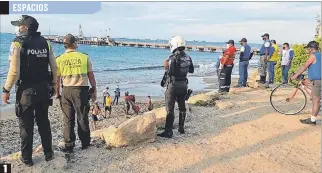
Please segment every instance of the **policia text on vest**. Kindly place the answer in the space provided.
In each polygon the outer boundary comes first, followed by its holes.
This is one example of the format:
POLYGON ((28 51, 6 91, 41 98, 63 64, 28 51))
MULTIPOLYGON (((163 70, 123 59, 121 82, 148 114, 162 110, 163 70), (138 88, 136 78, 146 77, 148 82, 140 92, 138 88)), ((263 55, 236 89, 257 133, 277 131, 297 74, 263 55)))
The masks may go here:
POLYGON ((46 160, 51 160, 53 155, 52 146, 52 137, 50 123, 48 117, 48 109, 52 102, 51 97, 54 93, 52 89, 53 84, 57 78, 57 67, 53 53, 50 44, 37 32, 31 32, 27 35, 15 38, 11 45, 10 60, 10 66, 6 83, 3 89, 3 92, 9 92, 14 84, 16 84, 16 101, 15 110, 16 114, 19 119, 19 125, 21 137, 21 160, 27 165, 32 165, 33 130, 35 119, 37 124, 46 160), (47 70, 50 65, 51 72, 47 70))

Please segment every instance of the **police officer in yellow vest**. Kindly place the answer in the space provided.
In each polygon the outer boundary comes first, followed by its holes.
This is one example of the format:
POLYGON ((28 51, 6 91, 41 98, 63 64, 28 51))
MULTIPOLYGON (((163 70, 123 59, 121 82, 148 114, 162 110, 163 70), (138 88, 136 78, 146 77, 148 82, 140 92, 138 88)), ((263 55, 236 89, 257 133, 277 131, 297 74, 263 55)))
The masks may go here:
POLYGON ((280 56, 279 55, 279 49, 277 43, 276 45, 276 40, 271 40, 272 45, 270 49, 270 55, 271 55, 269 59, 268 60, 268 66, 269 78, 267 82, 266 83, 266 87, 269 87, 269 84, 273 84, 274 82, 275 65, 276 65, 278 60, 280 56))
POLYGON ((90 107, 89 103, 90 97, 94 103, 96 99, 96 82, 92 68, 91 62, 87 54, 76 51, 77 48, 76 39, 73 35, 69 34, 64 37, 63 41, 65 49, 66 49, 65 53, 56 58, 58 68, 56 89, 56 93, 59 93, 60 80, 62 80, 63 86, 61 95, 57 94, 56 98, 60 98, 61 107, 63 114, 63 134, 64 138, 65 146, 62 150, 63 152, 72 153, 75 146, 75 142, 76 138, 74 130, 75 124, 75 113, 78 127, 78 135, 82 145, 82 149, 87 149, 90 145, 90 132, 88 116, 89 111, 90 107), (91 85, 91 89, 89 89, 88 82, 89 81, 91 85))
POLYGON ((34 122, 37 124, 46 161, 53 160, 52 137, 50 123, 48 116, 48 109, 52 102, 51 98, 54 94, 52 89, 57 77, 57 66, 51 45, 46 40, 37 30, 39 25, 36 19, 27 15, 23 15, 19 20, 10 22, 16 27, 16 34, 17 36, 11 44, 9 60, 10 65, 6 82, 3 88, 3 102, 8 103, 11 88, 16 84, 16 98, 15 111, 19 121, 19 125, 21 142, 21 155, 20 159, 25 165, 29 166, 33 165, 32 157, 34 122), (49 72, 48 65, 50 68, 51 72, 49 72))

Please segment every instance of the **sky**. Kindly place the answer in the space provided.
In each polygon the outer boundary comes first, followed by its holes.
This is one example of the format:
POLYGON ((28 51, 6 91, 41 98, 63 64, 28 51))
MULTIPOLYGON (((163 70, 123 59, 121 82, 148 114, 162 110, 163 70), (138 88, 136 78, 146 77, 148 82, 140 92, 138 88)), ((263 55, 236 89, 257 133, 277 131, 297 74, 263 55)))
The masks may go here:
MULTIPOLYGON (((306 43, 314 38, 315 31, 317 23, 316 16, 321 13, 321 2, 103 2, 100 11, 94 14, 78 15, 32 15, 37 19, 40 24, 39 29, 43 34, 48 34, 50 26, 51 34, 65 35, 68 33, 78 35, 78 30, 79 24, 81 24, 84 35, 88 37, 106 35, 106 30, 111 27, 111 37, 151 39, 165 39, 167 40, 176 35, 181 35, 187 40, 196 40, 205 41, 224 42, 230 39, 237 41, 245 36, 250 43, 262 43, 261 35, 265 33, 269 33, 271 39, 275 39, 279 43, 288 42, 292 44, 299 43, 306 43)), ((9 15, 5 16, 1 16, 1 32, 8 32, 13 33, 14 28, 10 23, 11 20, 19 19, 20 15, 9 15)))

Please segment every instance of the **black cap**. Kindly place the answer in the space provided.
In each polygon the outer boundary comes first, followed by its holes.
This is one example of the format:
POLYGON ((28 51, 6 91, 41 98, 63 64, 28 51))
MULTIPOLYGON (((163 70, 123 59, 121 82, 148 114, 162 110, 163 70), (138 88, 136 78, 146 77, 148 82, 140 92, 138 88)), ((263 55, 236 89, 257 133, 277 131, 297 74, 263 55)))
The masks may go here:
POLYGON ((234 41, 232 40, 228 40, 230 41, 226 42, 226 44, 233 44, 234 46, 234 41))
POLYGON ((307 44, 308 45, 303 48, 312 48, 319 49, 319 43, 315 41, 311 41, 307 44))
POLYGON ((75 37, 71 34, 68 34, 64 37, 63 42, 64 44, 71 45, 77 41, 75 37))
POLYGON ((271 40, 272 43, 276 44, 276 40, 271 40))
POLYGON ((26 25, 27 26, 29 31, 37 31, 39 26, 39 24, 35 18, 31 16, 26 15, 22 15, 20 19, 15 21, 11 21, 11 24, 14 26, 26 25))
POLYGON ((267 33, 264 34, 260 37, 266 37, 264 36, 269 37, 269 34, 267 33))
POLYGON ((247 39, 246 38, 242 38, 239 42, 247 42, 247 39))

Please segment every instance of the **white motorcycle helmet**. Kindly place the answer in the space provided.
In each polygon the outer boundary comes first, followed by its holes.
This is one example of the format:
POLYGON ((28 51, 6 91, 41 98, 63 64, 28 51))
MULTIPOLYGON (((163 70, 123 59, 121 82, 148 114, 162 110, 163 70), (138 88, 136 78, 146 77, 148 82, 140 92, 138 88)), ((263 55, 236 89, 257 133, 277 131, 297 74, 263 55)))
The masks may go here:
POLYGON ((185 39, 181 36, 175 36, 170 40, 169 41, 169 42, 171 53, 175 52, 173 51, 180 47, 185 47, 186 45, 185 39))

